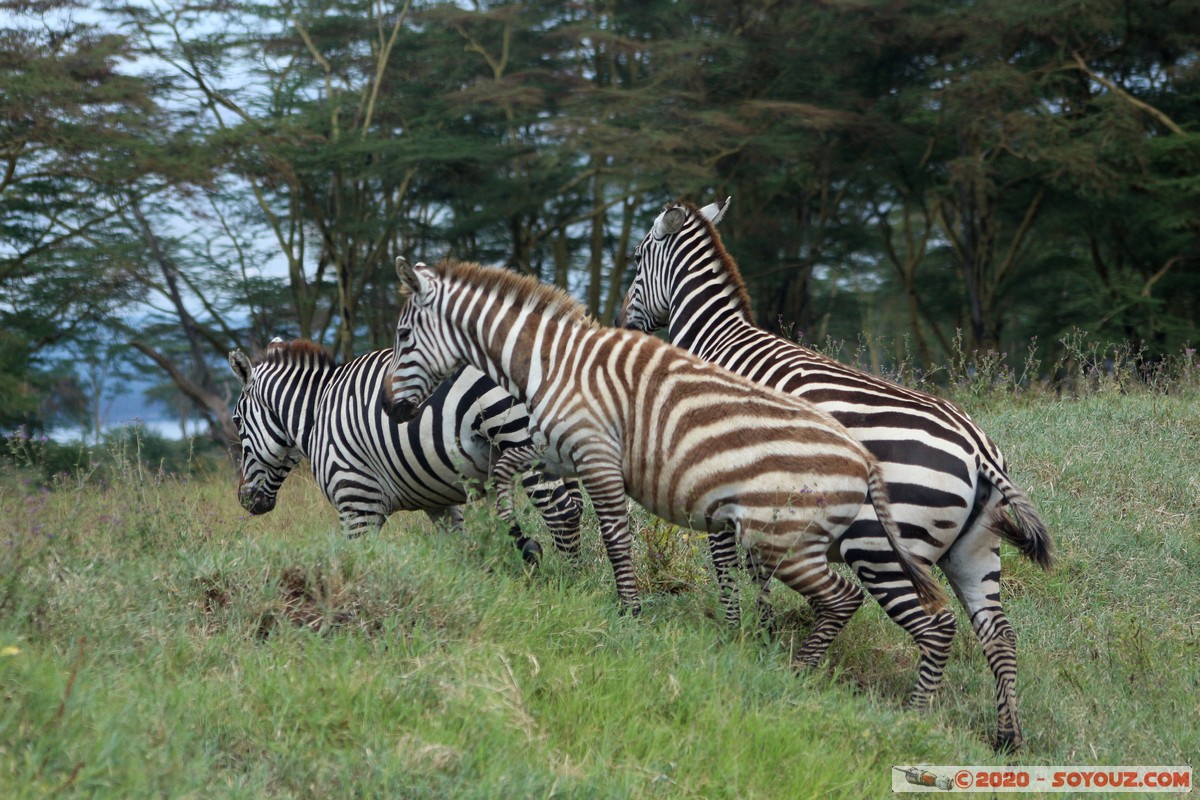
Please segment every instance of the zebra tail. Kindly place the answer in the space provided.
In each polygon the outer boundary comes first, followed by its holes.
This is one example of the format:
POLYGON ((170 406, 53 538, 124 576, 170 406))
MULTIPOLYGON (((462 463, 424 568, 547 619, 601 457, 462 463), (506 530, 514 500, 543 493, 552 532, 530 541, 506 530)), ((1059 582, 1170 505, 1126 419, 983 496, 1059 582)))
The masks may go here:
POLYGON ((935 614, 943 610, 947 604, 947 597, 943 589, 924 563, 913 559, 901 544, 899 529, 891 513, 889 492, 878 463, 872 457, 869 461, 868 486, 874 510, 896 555, 903 574, 909 579, 922 606, 928 613, 935 614))
POLYGON ((997 486, 1004 496, 1004 505, 997 509, 991 519, 991 526, 1001 538, 1020 551, 1022 555, 1044 570, 1049 570, 1054 564, 1054 548, 1050 541, 1050 533, 1030 501, 1020 489, 1013 487, 1012 495, 997 486), (1013 511, 1013 516, 1009 517, 1003 510, 1013 511))
POLYGON ((992 515, 991 526, 1002 539, 1014 546, 1024 555, 1044 570, 1050 569, 1053 565, 1053 550, 1051 538, 1042 519, 1025 493, 1012 484, 1002 472, 992 473, 988 471, 984 473, 990 483, 998 489, 1004 498, 1004 504, 992 515), (1011 511, 1011 518, 1005 510, 1011 511))

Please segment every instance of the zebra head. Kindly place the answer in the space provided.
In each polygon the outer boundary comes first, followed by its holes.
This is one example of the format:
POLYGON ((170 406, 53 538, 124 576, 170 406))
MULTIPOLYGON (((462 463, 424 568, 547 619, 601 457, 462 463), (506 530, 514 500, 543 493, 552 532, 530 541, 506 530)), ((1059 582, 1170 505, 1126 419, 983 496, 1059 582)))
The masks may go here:
POLYGON ((671 293, 678 272, 688 269, 691 246, 697 242, 697 234, 707 229, 697 217, 702 217, 715 225, 720 221, 728 207, 731 197, 721 203, 712 203, 700 209, 676 203, 668 206, 655 220, 650 231, 634 250, 634 278, 615 321, 615 326, 650 332, 666 327, 669 321, 671 293))
POLYGON ((396 268, 403 291, 409 297, 398 318, 393 351, 383 389, 383 405, 390 417, 397 423, 407 422, 415 416, 421 404, 429 397, 442 381, 453 373, 464 361, 444 327, 438 307, 443 293, 443 285, 436 272, 421 262, 413 266, 401 257, 397 257, 396 268))
POLYGON ((292 436, 260 393, 258 375, 249 358, 240 349, 229 353, 229 364, 243 387, 235 408, 233 419, 238 431, 241 456, 239 472, 238 499, 243 508, 255 515, 270 512, 275 506, 277 494, 285 478, 302 457, 292 436))

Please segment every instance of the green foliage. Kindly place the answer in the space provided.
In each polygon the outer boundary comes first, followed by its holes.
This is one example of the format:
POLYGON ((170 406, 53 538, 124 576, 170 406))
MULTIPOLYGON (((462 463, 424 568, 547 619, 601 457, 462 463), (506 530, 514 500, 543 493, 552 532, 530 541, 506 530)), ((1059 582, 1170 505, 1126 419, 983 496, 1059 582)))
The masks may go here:
POLYGON ((81 441, 63 443, 50 439, 45 433, 32 433, 22 427, 3 439, 4 452, 0 452, 0 475, 7 472, 42 486, 52 486, 62 482, 90 481, 107 482, 161 480, 168 476, 191 476, 207 474, 223 469, 229 462, 228 455, 218 446, 206 439, 170 439, 134 424, 105 431, 99 444, 91 445, 81 441))
POLYGON ((134 55, 126 37, 75 20, 69 12, 77 3, 55 0, 30 8, 37 19, 7 19, 0 40, 0 98, 7 112, 0 124, 0 148, 5 166, 0 183, 0 295, 25 323, 24 329, 54 342, 79 322, 104 319, 113 308, 132 299, 127 279, 113 263, 122 251, 112 220, 148 172, 154 150, 161 139, 155 99, 158 88, 153 81, 123 73, 119 66, 134 55))
POLYGON ((38 421, 37 408, 39 399, 37 381, 38 376, 30 362, 27 340, 11 330, 0 330, 0 429, 12 429, 19 425, 32 426, 38 421))

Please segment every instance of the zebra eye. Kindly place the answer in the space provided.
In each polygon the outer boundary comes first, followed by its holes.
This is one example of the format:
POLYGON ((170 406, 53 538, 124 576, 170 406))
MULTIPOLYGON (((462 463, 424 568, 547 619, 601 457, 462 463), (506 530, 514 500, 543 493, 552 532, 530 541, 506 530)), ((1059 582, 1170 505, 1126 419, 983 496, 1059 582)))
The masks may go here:
POLYGON ((397 328, 396 335, 397 344, 398 343, 408 340, 411 336, 411 328, 405 327, 397 328))

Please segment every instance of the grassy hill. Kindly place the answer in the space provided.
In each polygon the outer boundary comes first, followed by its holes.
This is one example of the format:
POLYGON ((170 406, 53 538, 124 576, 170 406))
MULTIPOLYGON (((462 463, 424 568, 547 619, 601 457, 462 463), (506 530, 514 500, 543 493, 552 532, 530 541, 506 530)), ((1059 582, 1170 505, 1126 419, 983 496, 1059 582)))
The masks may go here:
POLYGON ((1058 567, 1047 575, 1004 547, 1003 601, 1019 637, 1021 708, 1027 743, 1016 757, 995 756, 987 740, 995 725, 991 675, 963 617, 943 689, 929 713, 907 713, 900 706, 915 677, 916 650, 870 601, 837 639, 820 670, 798 676, 789 666, 788 647, 804 636, 812 616, 797 595, 776 587, 782 637, 765 645, 750 624, 731 632, 718 620, 715 589, 699 538, 683 539, 642 517, 638 559, 645 611, 639 620, 620 616, 593 519, 587 520, 584 560, 572 565, 550 552, 532 577, 482 503, 469 514, 467 535, 434 531, 421 515, 396 515, 378 536, 347 542, 336 531, 336 516, 305 474, 289 479, 275 513, 251 520, 237 505, 232 473, 177 479, 128 459, 103 482, 70 477, 45 490, 12 468, 0 477, 0 779, 4 797, 553 797, 854 798, 890 796, 892 764, 991 764, 1200 765, 1200 403, 1196 397, 1107 391, 1080 399, 992 398, 968 408, 1006 451, 1016 483, 1028 489, 1056 540, 1058 567))

